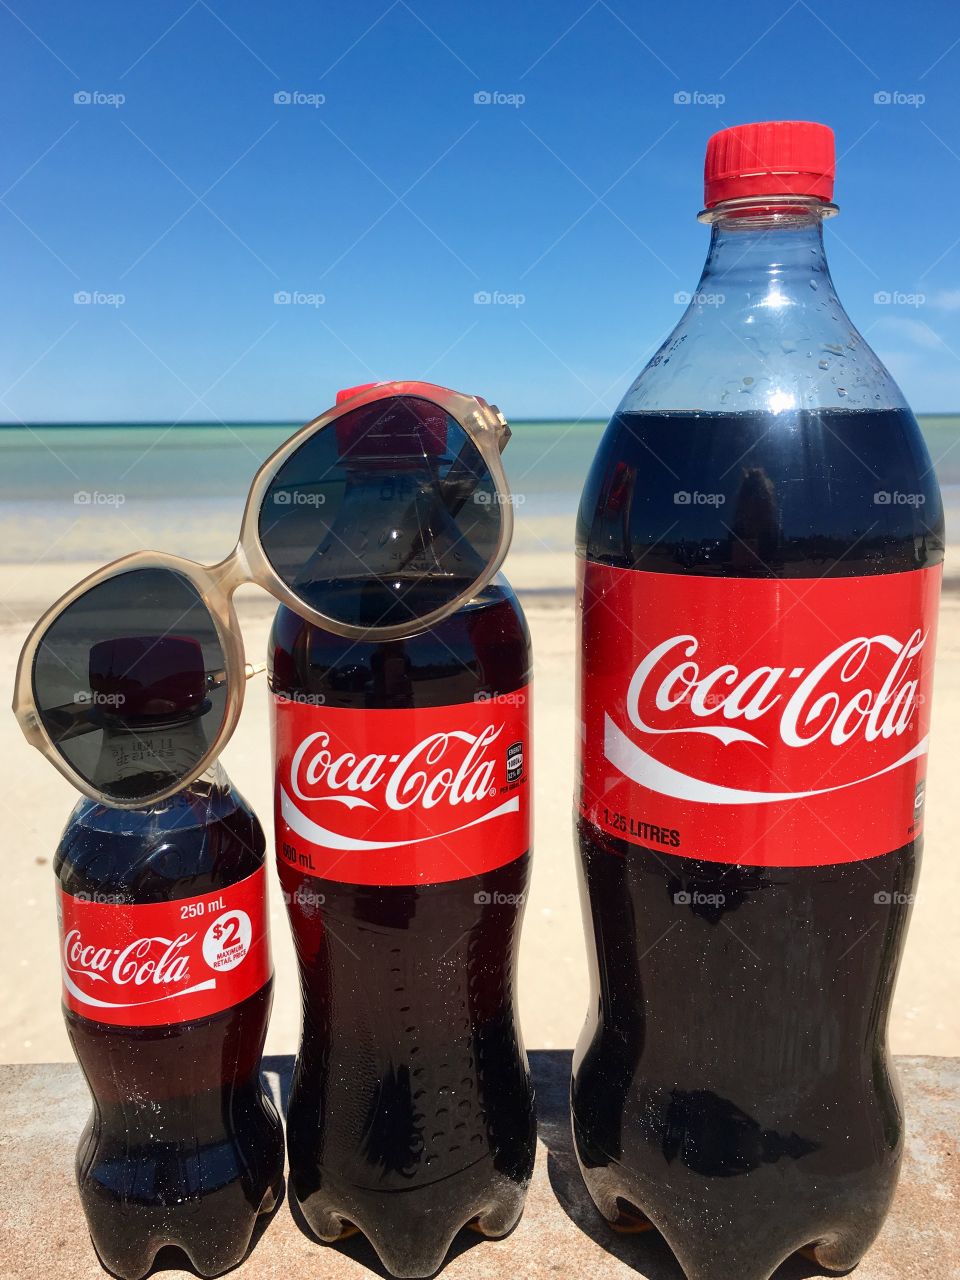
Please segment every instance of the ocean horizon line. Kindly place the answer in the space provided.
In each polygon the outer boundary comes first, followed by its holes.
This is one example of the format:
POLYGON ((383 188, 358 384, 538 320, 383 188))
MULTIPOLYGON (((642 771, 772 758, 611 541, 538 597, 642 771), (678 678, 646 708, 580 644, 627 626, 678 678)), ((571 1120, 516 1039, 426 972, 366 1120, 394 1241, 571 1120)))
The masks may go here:
MULTIPOLYGON (((163 419, 128 420, 120 419, 111 420, 79 419, 68 421, 0 421, 0 430, 26 431, 86 428, 119 429, 142 429, 163 427, 170 430, 204 428, 278 428, 287 427, 298 429, 312 420, 291 419, 195 420, 173 422, 163 419)), ((566 423, 594 424, 608 421, 610 414, 590 417, 570 416, 519 417, 506 415, 510 424, 547 425, 566 423)), ((935 411, 913 410, 916 417, 926 419, 952 419, 960 417, 960 409, 952 411, 935 411)))

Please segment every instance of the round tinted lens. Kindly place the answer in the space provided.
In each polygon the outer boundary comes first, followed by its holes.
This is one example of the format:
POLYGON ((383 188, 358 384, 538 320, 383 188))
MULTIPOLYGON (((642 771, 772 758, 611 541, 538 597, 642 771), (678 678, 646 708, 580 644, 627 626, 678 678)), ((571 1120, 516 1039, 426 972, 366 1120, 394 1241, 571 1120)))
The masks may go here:
POLYGON ((150 799, 186 777, 211 748, 225 719, 227 695, 224 656, 214 621, 194 585, 174 570, 150 568, 123 572, 88 590, 54 621, 38 646, 32 674, 33 692, 41 721, 55 747, 79 775, 108 798, 128 802, 150 799))
POLYGON ((413 397, 390 397, 353 410, 312 435, 281 467, 266 493, 259 516, 259 534, 264 553, 283 582, 308 605, 332 619, 356 627, 407 625, 451 603, 485 572, 499 548, 503 511, 499 492, 482 455, 464 428, 438 405, 413 397))

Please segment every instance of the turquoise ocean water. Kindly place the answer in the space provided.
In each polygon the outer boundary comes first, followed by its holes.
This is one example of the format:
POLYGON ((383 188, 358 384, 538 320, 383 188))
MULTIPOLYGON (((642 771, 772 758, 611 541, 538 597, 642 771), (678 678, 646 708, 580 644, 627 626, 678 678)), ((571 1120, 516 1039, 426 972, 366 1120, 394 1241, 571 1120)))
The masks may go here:
MULTIPOLYGON (((154 548, 208 562, 229 553, 238 532, 246 492, 257 468, 299 424, 215 425, 89 425, 0 427, 0 561, 27 564, 40 560, 102 561, 137 549, 154 548)), ((518 540, 525 550, 568 551, 579 492, 604 426, 602 422, 529 421, 512 423, 513 437, 504 456, 508 478, 518 498, 518 540)), ((960 529, 953 516, 960 513, 960 415, 932 415, 919 418, 944 493, 949 527, 960 529)))

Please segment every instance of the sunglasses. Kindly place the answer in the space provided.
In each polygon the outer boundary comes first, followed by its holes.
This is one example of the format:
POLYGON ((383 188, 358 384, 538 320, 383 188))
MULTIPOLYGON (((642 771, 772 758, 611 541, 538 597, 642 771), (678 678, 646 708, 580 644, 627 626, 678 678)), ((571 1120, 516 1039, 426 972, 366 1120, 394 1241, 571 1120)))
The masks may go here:
POLYGON ((254 581, 309 622, 346 638, 389 642, 435 625, 483 589, 499 570, 512 537, 513 513, 500 456, 511 434, 501 412, 481 399, 422 382, 387 382, 340 391, 336 405, 299 430, 262 465, 251 484, 236 549, 213 567, 151 550, 125 556, 84 579, 57 601, 34 626, 19 657, 13 708, 24 735, 86 796, 120 808, 136 808, 165 799, 200 776, 229 740, 240 716, 246 678, 265 667, 247 665, 232 597, 239 585, 254 581))

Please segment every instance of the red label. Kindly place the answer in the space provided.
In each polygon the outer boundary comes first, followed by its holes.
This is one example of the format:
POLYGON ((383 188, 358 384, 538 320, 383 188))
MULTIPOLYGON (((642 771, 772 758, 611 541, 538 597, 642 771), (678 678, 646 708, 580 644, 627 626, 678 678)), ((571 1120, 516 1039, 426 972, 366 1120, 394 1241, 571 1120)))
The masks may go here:
POLYGON ((121 1026, 156 1026, 194 1021, 222 1011, 247 999, 265 984, 272 974, 268 933, 265 868, 261 868, 246 879, 206 895, 152 904, 130 905, 91 895, 70 895, 57 886, 64 1002, 71 1010, 90 1020, 121 1026))
POLYGON ((519 690, 468 703, 420 709, 345 710, 275 696, 276 820, 278 860, 314 876, 357 884, 402 885, 450 881, 490 871, 520 856, 530 848, 530 685, 519 690))
POLYGON ((587 563, 579 568, 582 606, 580 812, 595 825, 626 840, 667 853, 725 863, 764 866, 824 865, 871 858, 900 847, 918 836, 922 824, 940 568, 866 577, 803 579, 714 578, 652 573, 587 563))

